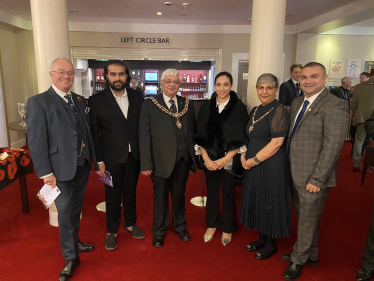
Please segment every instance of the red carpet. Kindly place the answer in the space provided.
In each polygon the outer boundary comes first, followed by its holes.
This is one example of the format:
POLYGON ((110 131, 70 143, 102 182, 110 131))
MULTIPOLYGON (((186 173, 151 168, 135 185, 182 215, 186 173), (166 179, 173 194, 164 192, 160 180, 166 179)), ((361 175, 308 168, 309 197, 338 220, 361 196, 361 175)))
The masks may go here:
MULTIPOLYGON (((248 231, 239 223, 239 230, 234 234, 232 243, 225 247, 220 242, 221 231, 217 231, 212 242, 204 243, 203 236, 206 229, 204 222, 206 209, 193 206, 188 202, 191 198, 200 194, 200 173, 190 176, 186 194, 187 226, 192 238, 191 242, 181 242, 171 228, 165 238, 165 246, 156 250, 152 245, 152 203, 153 193, 150 179, 142 176, 139 181, 137 201, 138 219, 137 225, 145 231, 146 239, 136 240, 123 230, 123 222, 118 235, 118 248, 110 253, 104 247, 105 231, 105 214, 96 210, 96 205, 104 200, 104 188, 95 174, 91 175, 88 185, 81 224, 80 236, 82 241, 94 244, 96 248, 94 252, 81 254, 81 264, 76 271, 72 280, 159 280, 281 280, 287 263, 281 259, 281 253, 290 253, 296 238, 296 220, 293 214, 292 236, 286 239, 278 239, 278 253, 268 260, 259 261, 254 258, 255 253, 244 251, 245 245, 257 238, 257 231, 248 231)), ((320 252, 320 265, 316 267, 304 266, 302 277, 298 280, 318 281, 327 280, 354 280, 356 270, 360 268, 362 251, 371 219, 373 197, 374 173, 368 170, 365 186, 360 186, 361 173, 353 173, 350 155, 351 144, 346 143, 340 159, 338 186, 331 191, 323 215, 319 242, 320 252)), ((0 281, 33 280, 43 281, 58 280, 59 272, 64 264, 59 245, 58 229, 49 225, 48 213, 35 195, 42 185, 42 181, 33 174, 27 176, 30 208, 30 214, 22 215, 18 182, 0 191, 0 281)), ((237 200, 239 209, 241 187, 237 187, 237 200)))

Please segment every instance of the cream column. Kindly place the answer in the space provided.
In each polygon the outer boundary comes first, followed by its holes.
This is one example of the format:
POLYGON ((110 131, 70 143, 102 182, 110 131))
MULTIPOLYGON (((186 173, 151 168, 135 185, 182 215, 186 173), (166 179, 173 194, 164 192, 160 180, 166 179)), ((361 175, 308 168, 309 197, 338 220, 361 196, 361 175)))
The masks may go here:
POLYGON ((249 58, 249 78, 247 96, 247 103, 249 111, 260 103, 257 97, 256 89, 255 87, 257 79, 262 73, 271 73, 275 75, 279 78, 281 73, 281 61, 283 50, 284 33, 286 9, 286 4, 287 0, 253 0, 252 13, 252 19, 249 58))
MULTIPOLYGON (((31 6, 34 44, 38 86, 39 93, 46 91, 51 85, 51 79, 49 75, 51 62, 58 57, 64 57, 70 59, 70 47, 67 12, 67 4, 66 0, 30 0, 31 6)), ((57 220, 57 210, 55 204, 52 204, 49 209, 50 224, 56 226, 58 225, 57 220)))
POLYGON ((38 87, 39 93, 46 91, 51 85, 51 80, 49 74, 51 62, 58 57, 64 57, 70 59, 70 47, 67 12, 67 0, 30 0, 32 17, 33 33, 37 74, 38 87))

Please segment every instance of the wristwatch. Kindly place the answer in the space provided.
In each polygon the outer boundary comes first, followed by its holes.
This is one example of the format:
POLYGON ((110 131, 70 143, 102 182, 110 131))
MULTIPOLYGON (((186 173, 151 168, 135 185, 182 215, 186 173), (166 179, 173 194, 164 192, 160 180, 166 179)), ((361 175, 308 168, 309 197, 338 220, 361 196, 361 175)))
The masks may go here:
POLYGON ((253 159, 256 164, 259 164, 261 162, 257 157, 256 155, 253 159))

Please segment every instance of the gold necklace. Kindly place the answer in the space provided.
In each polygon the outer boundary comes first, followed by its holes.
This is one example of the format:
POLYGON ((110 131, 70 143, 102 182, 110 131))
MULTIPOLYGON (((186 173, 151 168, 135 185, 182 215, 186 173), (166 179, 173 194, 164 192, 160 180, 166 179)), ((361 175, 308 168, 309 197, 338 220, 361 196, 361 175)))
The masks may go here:
POLYGON ((255 121, 254 118, 258 108, 260 108, 258 107, 260 106, 256 107, 255 111, 252 117, 252 124, 249 129, 249 133, 251 133, 251 131, 252 131, 255 124, 266 116, 272 111, 274 107, 272 108, 266 113, 261 117, 255 121))
POLYGON ((184 110, 178 113, 173 113, 164 107, 160 104, 158 102, 154 97, 150 97, 150 98, 156 106, 164 112, 176 118, 177 118, 176 126, 180 129, 182 128, 182 124, 179 120, 179 118, 183 116, 188 110, 189 100, 187 97, 185 97, 186 101, 185 100, 185 105, 184 110))

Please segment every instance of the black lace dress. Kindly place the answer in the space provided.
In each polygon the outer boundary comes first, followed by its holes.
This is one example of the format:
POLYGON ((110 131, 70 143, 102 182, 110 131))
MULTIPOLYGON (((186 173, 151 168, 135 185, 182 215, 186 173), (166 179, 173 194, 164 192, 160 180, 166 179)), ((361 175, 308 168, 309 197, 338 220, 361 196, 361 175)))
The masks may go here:
MULTIPOLYGON (((280 149, 271 157, 253 168, 246 170, 243 179, 241 202, 241 221, 248 230, 257 230, 262 234, 274 238, 289 237, 291 228, 291 187, 289 167, 286 155, 285 140, 280 149)), ((271 109, 270 113, 254 125, 253 129, 249 134, 249 128, 252 124, 252 117, 255 111, 255 108, 251 111, 246 129, 247 135, 250 141, 247 147, 246 159, 252 158, 271 141, 271 138, 286 137, 289 129, 289 116, 286 109, 280 104, 278 100, 275 100, 264 106, 260 105, 255 115, 255 121, 265 114, 271 109)))

